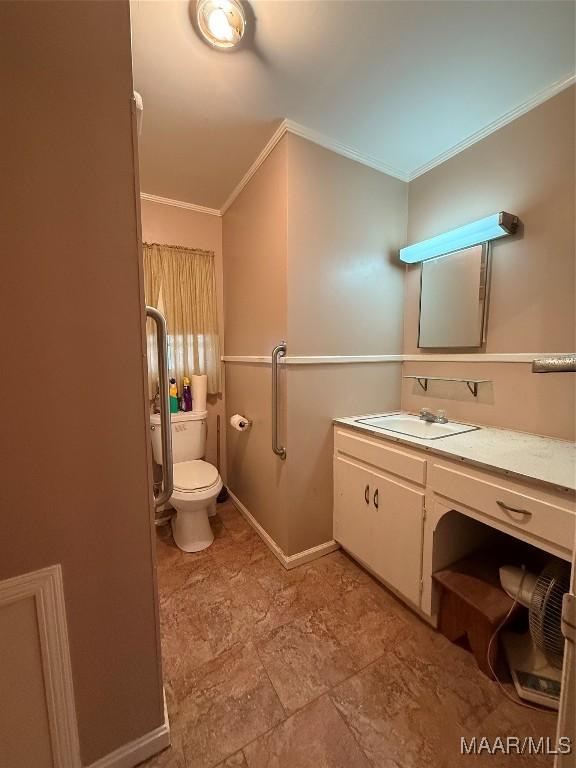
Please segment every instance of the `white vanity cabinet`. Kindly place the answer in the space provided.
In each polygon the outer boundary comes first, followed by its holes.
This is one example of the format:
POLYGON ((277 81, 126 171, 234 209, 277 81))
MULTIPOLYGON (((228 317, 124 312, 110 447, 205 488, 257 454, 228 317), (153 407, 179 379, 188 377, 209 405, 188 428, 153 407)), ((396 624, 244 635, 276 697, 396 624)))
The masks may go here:
POLYGON ((430 621, 436 622, 437 598, 431 574, 481 547, 490 529, 495 529, 563 559, 570 561, 576 526, 575 492, 529 479, 519 479, 437 453, 433 448, 412 447, 393 439, 350 427, 337 421, 334 428, 334 538, 341 546, 430 621))
POLYGON ((398 451, 392 451, 351 434, 340 432, 336 437, 336 452, 334 458, 334 537, 343 547, 392 588, 416 606, 420 603, 424 513, 425 497, 424 489, 416 487, 411 481, 389 474, 381 465, 401 466, 408 459, 406 470, 411 475, 411 458, 398 451), (376 467, 368 462, 375 452, 380 466, 376 467))

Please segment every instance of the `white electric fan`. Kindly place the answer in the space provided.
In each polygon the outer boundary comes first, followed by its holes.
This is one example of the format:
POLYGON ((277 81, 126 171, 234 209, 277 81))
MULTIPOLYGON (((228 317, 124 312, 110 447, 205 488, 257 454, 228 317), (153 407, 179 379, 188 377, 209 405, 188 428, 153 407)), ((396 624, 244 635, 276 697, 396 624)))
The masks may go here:
POLYGON ((502 640, 516 691, 522 699, 558 710, 559 703, 564 645, 564 639, 561 629, 562 601, 565 593, 569 591, 570 577, 570 564, 559 560, 550 562, 538 576, 513 566, 501 566, 500 571, 501 585, 507 594, 529 610, 529 631, 523 634, 509 632, 503 633, 502 640))

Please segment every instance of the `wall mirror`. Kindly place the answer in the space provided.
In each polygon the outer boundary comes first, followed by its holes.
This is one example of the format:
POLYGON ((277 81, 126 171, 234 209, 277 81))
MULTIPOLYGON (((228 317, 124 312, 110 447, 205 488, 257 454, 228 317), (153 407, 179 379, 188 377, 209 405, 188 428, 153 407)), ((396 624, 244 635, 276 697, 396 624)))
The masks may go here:
POLYGON ((480 347, 484 339, 484 334, 489 278, 489 244, 485 243, 461 250, 422 263, 418 348, 467 348, 480 347))

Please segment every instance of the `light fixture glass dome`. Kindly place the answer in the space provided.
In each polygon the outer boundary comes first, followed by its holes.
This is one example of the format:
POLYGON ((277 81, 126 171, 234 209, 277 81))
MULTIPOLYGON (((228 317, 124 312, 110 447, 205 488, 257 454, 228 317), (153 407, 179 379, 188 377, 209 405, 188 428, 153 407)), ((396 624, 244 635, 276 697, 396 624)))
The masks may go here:
POLYGON ((209 44, 218 48, 232 48, 239 44, 244 34, 246 23, 245 13, 239 0, 198 0, 197 7, 197 19, 198 27, 202 35, 209 44))

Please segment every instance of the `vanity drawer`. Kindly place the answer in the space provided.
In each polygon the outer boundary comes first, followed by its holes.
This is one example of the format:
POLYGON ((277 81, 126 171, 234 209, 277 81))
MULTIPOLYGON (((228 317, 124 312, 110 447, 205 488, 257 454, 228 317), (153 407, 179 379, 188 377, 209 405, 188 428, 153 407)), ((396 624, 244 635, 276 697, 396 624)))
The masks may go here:
POLYGON ((383 440, 370 439, 354 432, 335 429, 335 451, 383 470, 423 486, 426 481, 426 460, 392 447, 383 440))
POLYGON ((567 507, 562 507, 531 494, 530 490, 520 492, 494 479, 484 479, 447 467, 432 463, 430 470, 430 485, 436 493, 470 507, 534 536, 554 543, 568 550, 572 547, 576 522, 576 513, 567 507))

